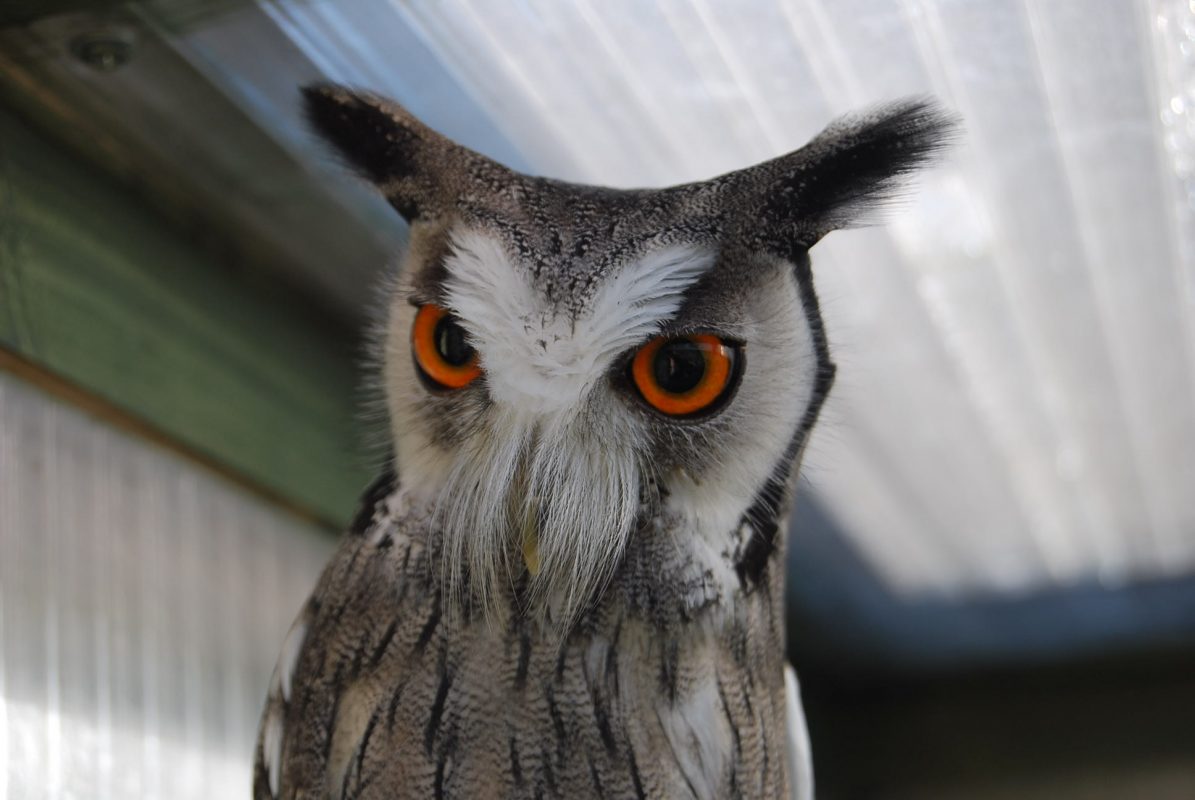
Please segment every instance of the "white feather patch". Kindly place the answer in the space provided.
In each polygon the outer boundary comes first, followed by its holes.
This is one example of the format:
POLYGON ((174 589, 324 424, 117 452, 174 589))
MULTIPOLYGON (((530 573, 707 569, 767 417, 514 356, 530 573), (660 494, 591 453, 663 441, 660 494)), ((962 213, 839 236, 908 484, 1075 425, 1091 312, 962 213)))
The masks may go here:
POLYGON ((788 758, 787 762, 790 796, 792 800, 813 800, 814 792, 811 746, 800 697, 799 685, 795 673, 791 665, 785 665, 785 674, 788 758))
POLYGON ((269 706, 263 725, 262 742, 262 759, 267 771, 271 795, 277 798, 281 766, 284 735, 284 704, 290 701, 294 674, 309 625, 308 609, 304 608, 289 630, 285 638, 271 678, 269 706))
POLYGON ((463 229, 453 236, 451 253, 446 259, 445 305, 455 314, 478 352, 491 402, 484 429, 467 439, 449 459, 438 489, 437 525, 444 533, 442 564, 448 585, 460 588, 466 569, 475 592, 492 599, 517 566, 511 562, 529 521, 534 521, 540 572, 532 578, 531 591, 560 622, 566 620, 602 586, 616 565, 633 526, 639 495, 635 431, 623 415, 586 415, 586 411, 615 360, 650 337, 679 310, 686 290, 714 264, 714 253, 690 246, 662 248, 612 271, 576 315, 551 303, 530 281, 530 272, 511 258, 499 241, 476 231, 463 229))
POLYGON ((275 669, 283 701, 290 702, 293 677, 308 627, 306 609, 292 625, 284 641, 275 669))
POLYGON ((727 718, 722 712, 716 680, 708 679, 699 683, 682 703, 658 708, 658 716, 680 769, 700 800, 717 800, 719 787, 724 779, 732 736, 727 718))
POLYGON ((475 231, 465 230, 454 234, 452 254, 446 259, 448 307, 455 312, 478 350, 493 400, 537 413, 556 412, 578 407, 582 398, 616 357, 647 338, 680 309, 684 292, 714 264, 713 252, 687 245, 662 248, 620 268, 600 286, 577 318, 552 308, 529 282, 529 274, 513 262, 497 240, 475 231))
POLYGON ((273 797, 278 797, 282 756, 283 732, 282 706, 278 704, 272 704, 268 712, 264 725, 262 741, 262 758, 267 770, 268 780, 270 792, 273 797))

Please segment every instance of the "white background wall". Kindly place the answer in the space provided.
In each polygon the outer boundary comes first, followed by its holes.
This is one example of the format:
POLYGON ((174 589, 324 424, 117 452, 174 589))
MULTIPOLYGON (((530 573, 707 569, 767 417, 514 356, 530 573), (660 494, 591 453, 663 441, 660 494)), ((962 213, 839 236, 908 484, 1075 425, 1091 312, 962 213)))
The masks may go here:
POLYGON ((0 798, 247 798, 257 719, 280 642, 334 543, 330 536, 174 454, 113 429, 0 372, 0 798))

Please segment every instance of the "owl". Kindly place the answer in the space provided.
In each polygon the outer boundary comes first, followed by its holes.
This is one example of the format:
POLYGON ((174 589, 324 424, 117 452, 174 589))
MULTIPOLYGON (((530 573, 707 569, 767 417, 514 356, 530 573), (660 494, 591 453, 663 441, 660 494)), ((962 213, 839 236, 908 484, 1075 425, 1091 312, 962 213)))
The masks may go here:
POLYGON ((285 640, 266 701, 256 753, 255 798, 767 798, 812 796, 809 752, 795 678, 786 670, 783 602, 785 526, 799 463, 835 373, 812 279, 809 251, 826 233, 850 225, 893 194, 903 177, 929 160, 948 138, 952 120, 928 101, 906 101, 836 122, 799 151, 709 180, 663 189, 615 190, 519 174, 432 131, 392 101, 341 87, 322 85, 304 89, 305 110, 312 127, 410 223, 410 240, 388 291, 379 362, 393 452, 285 640))

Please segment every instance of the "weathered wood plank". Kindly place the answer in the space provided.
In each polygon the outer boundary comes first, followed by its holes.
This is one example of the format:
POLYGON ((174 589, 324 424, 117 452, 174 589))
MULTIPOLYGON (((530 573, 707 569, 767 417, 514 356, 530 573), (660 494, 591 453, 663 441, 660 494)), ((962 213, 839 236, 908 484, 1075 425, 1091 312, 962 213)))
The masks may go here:
POLYGON ((120 4, 121 0, 5 0, 0 6, 0 25, 15 24, 22 24, 36 19, 54 14, 81 11, 102 11, 110 9, 120 4))
POLYGON ((356 361, 350 337, 328 322, 289 304, 287 294, 225 267, 166 227, 138 197, 47 143, 13 117, 0 110, 0 345, 94 393, 186 445, 335 524, 344 521, 368 473, 360 451, 355 399, 356 361))

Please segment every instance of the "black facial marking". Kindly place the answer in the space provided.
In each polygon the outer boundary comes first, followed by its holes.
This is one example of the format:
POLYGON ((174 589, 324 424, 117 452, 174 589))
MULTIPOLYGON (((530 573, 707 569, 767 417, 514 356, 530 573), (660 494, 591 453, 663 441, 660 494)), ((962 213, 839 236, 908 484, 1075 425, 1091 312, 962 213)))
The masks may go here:
POLYGON ((793 264, 803 309, 811 332, 817 360, 815 380, 810 400, 796 432, 768 479, 743 517, 743 522, 750 528, 749 537, 738 558, 735 567, 742 586, 749 590, 759 584, 776 547, 781 512, 795 460, 801 451, 831 389, 836 368, 830 359, 828 343, 813 283, 809 255, 802 251, 793 264))
POLYGON ((791 458, 796 454, 789 447, 777 468, 757 495, 752 505, 745 514, 745 521, 749 528, 748 539, 735 565, 736 572, 744 589, 749 590, 760 582, 771 556, 775 552, 780 513, 790 469, 791 458))

